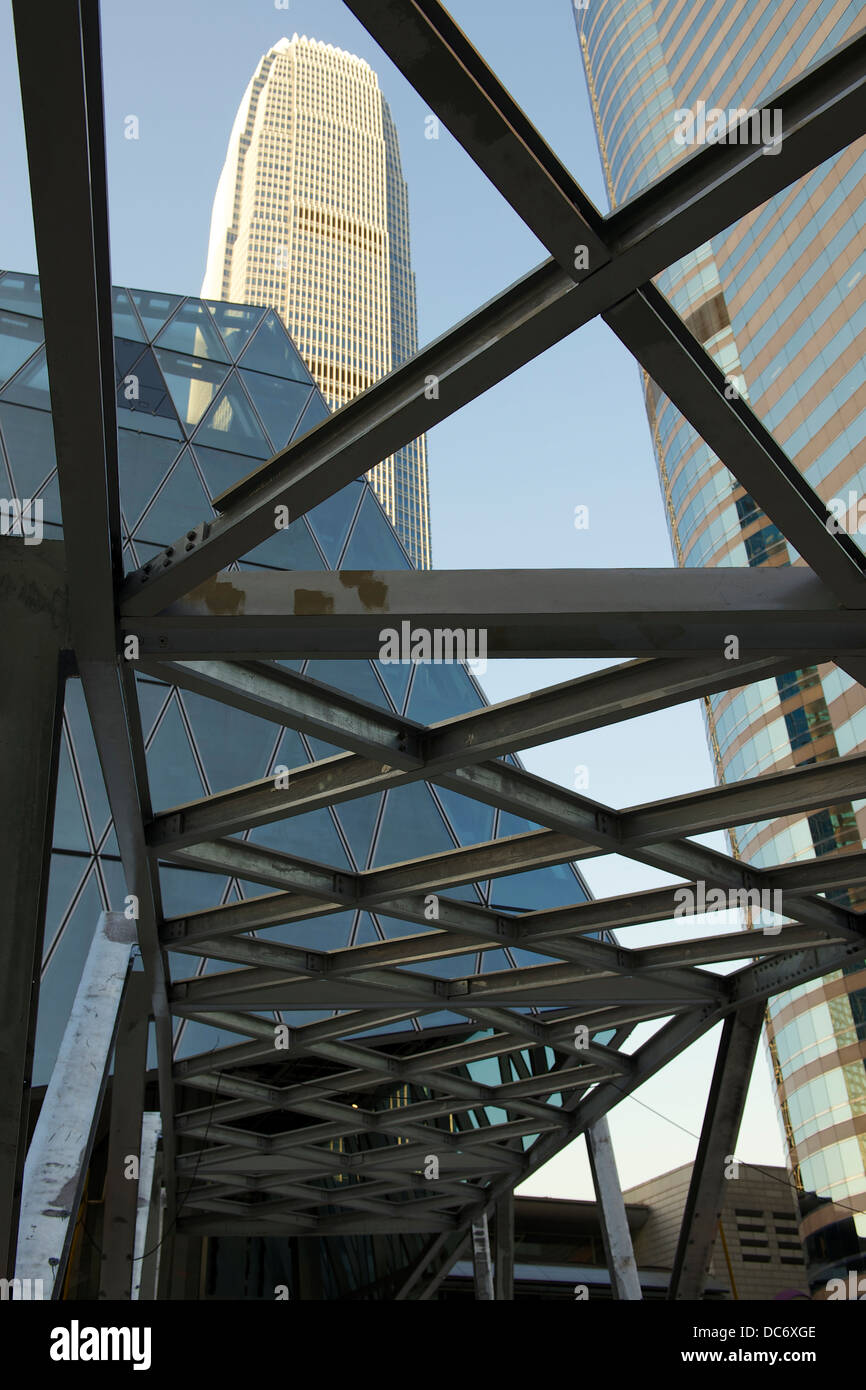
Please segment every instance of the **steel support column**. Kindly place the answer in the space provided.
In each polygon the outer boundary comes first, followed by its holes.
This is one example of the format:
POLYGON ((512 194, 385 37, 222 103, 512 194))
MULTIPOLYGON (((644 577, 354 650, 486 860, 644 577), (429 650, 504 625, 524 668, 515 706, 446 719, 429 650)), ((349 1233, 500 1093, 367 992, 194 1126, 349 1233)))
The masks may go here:
POLYGON ((596 1197, 600 1210, 602 1235, 611 1284, 612 1295, 615 1299, 637 1301, 642 1299, 642 1294, 607 1118, 603 1116, 587 1129, 587 1147, 596 1197))
POLYGON ((475 1295, 476 1300, 491 1301, 495 1298, 487 1216, 484 1214, 472 1223, 472 1243, 475 1295))
POLYGON ((765 1000, 745 1006, 725 1020, 675 1256, 668 1297, 672 1300, 699 1300, 701 1296, 723 1203, 724 1187, 739 1130, 764 1016, 765 1000))
POLYGON ((138 1209, 138 1191, 142 1178, 142 1125, 150 995, 146 977, 143 973, 132 973, 121 1012, 114 1058, 114 1071, 111 1088, 111 1107, 102 1244, 105 1252, 101 1267, 99 1297, 116 1301, 131 1299, 133 1263, 138 1209), (130 1159, 136 1159, 139 1173, 137 1180, 129 1175, 130 1159))
POLYGON ((119 1010, 127 982, 136 925, 119 913, 101 913, 26 1159, 15 1278, 41 1279, 49 1297, 59 1297, 105 1087, 112 1049, 118 1026, 119 1010))
POLYGON ((157 1158, 161 1124, 159 1112, 147 1111, 142 1116, 139 1172, 131 1297, 134 1300, 152 1300, 155 1295, 162 1208, 161 1165, 157 1158))
POLYGON ((497 1301, 514 1301, 514 1204, 515 1200, 513 1190, 509 1190, 496 1203, 494 1234, 494 1296, 497 1301))
POLYGON ((12 1278, 15 1260, 21 1186, 27 1143, 32 1061, 38 996, 64 680, 61 653, 68 644, 62 544, 51 541, 31 548, 24 540, 4 538, 0 546, 0 621, 8 651, 15 651, 14 668, 0 684, 0 755, 6 795, 0 819, 0 881, 4 886, 6 913, 0 936, 0 1109, 0 1271, 12 1278))

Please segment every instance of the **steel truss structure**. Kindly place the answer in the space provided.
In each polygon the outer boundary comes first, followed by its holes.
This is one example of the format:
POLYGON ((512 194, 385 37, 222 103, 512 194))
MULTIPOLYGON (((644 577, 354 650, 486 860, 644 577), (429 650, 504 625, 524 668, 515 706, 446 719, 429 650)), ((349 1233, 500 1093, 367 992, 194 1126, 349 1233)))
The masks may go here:
POLYGON ((866 755, 857 755, 618 811, 513 766, 503 755, 760 680, 807 662, 832 661, 866 681, 866 560, 743 400, 726 396, 724 376, 653 285, 651 278, 866 132, 866 39, 858 38, 766 102, 782 111, 784 145, 771 161, 750 144, 707 145, 609 217, 600 215, 436 0, 347 0, 348 6, 549 252, 551 258, 223 495, 218 512, 127 579, 122 578, 98 7, 93 0, 57 7, 48 44, 39 7, 14 3, 64 527, 69 644, 84 689, 137 924, 157 1042, 167 1223, 174 1236, 421 1232, 429 1242, 397 1297, 429 1297, 453 1257, 528 1175, 716 1024, 725 1025, 670 1295, 698 1298, 714 1231, 725 1154, 732 1152, 767 997, 866 957, 865 925, 838 891, 866 883, 866 852, 758 869, 694 842, 698 833, 866 796, 866 755), (296 518, 599 314, 795 548, 803 563, 786 570, 220 574, 273 531, 275 506, 296 518), (595 674, 427 727, 318 687, 274 660, 309 655, 355 658, 377 654, 379 628, 407 621, 427 628, 487 629, 490 656, 588 655, 635 658, 595 674), (293 771, 285 789, 267 778, 156 816, 151 812, 132 665, 124 656, 130 634, 140 639, 139 671, 330 742, 346 751, 293 771), (237 838, 250 827, 422 779, 528 818, 542 830, 356 874, 303 861, 237 838), (782 890, 786 923, 777 933, 700 934, 684 942, 632 949, 602 934, 670 918, 678 900, 674 886, 521 915, 497 913, 448 896, 458 884, 610 852, 726 891, 782 890), (424 932, 336 951, 301 950, 248 932, 341 909, 372 905, 424 932), (273 890, 262 897, 169 920, 160 908, 159 860, 235 874, 273 890), (451 981, 424 972, 428 961, 506 943, 541 951, 551 963, 451 981), (172 1016, 215 1024, 238 1035, 235 1047, 172 1063, 172 1016), (466 1018, 466 1033, 407 1045, 384 1026, 446 1008, 466 1018), (520 1055, 528 1047, 555 1060, 491 1086, 465 1079, 467 1061, 520 1055), (280 1051, 262 1009, 338 1010, 333 1016, 291 1029, 280 1051), (411 1087, 410 1103, 383 1111, 366 1103, 383 1085, 411 1087), (621 1047, 635 1024, 664 1021, 631 1055, 621 1047), (190 956, 190 978, 171 982, 166 951, 190 956), (459 1123, 476 1107, 495 1107, 481 1128, 459 1123), (196 977, 198 959, 213 958, 232 968, 196 977), (424 1180, 429 1153, 442 1156, 440 1181, 424 1180), (741 639, 739 660, 723 654, 730 633, 741 639), (439 899, 435 923, 424 909, 429 894, 439 899), (705 968, 735 961, 732 974, 705 968))

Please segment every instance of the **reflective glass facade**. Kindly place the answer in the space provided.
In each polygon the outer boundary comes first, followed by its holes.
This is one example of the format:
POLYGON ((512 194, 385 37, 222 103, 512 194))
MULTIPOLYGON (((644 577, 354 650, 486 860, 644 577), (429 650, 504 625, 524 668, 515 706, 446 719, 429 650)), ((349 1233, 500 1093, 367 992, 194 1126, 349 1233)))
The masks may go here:
MULTIPOLYGON (((860 140, 665 272, 656 282, 729 379, 824 500, 843 498, 849 529, 862 547, 855 514, 866 480, 862 444, 866 423, 866 370, 855 344, 866 317, 866 256, 863 239, 866 142, 860 140)), ((862 5, 835 1, 817 6, 786 0, 745 0, 733 7, 714 0, 593 0, 591 7, 573 10, 611 207, 621 204, 693 151, 674 137, 684 115, 701 110, 747 111, 856 33, 863 23, 862 5)), ((866 1029, 866 971, 860 966, 777 997, 769 1006, 767 1035, 794 1177, 801 1190, 802 1231, 815 1281, 866 1263, 866 1029)), ((745 778, 862 749, 866 735, 866 693, 844 673, 832 665, 800 670, 707 700, 706 709, 710 742, 721 780, 745 778)), ((646 376, 643 384, 673 548, 683 566, 796 564, 794 551, 666 397, 646 376)), ((761 867, 862 846, 866 832, 866 803, 855 801, 809 815, 778 818, 731 831, 733 850, 761 867)))
MULTIPOLYGON (((186 528, 214 515, 211 499, 328 415, 327 407, 276 313, 270 309, 116 287, 113 292, 120 480, 125 568, 137 569, 186 528)), ((48 1081, 100 910, 122 911, 127 890, 80 684, 68 681, 63 724, 33 1083, 48 1081)), ((156 812, 342 751, 324 742, 164 683, 139 676, 137 684, 152 804, 156 812)), ((364 870, 539 828, 527 821, 444 789, 417 783, 278 821, 247 833, 252 841, 339 869, 364 870)), ((45 539, 62 535, 37 277, 7 272, 0 275, 0 494, 41 502, 45 539)), ((337 1243, 328 1238, 290 1255, 285 1241, 221 1242, 208 1255, 210 1297, 230 1288, 255 1298, 259 1278, 281 1282, 320 1280, 326 1298, 365 1288, 365 1297, 391 1297, 397 1272, 417 1256, 423 1237, 381 1237, 337 1243)), ((354 482, 229 567, 284 569, 400 569, 412 563, 366 479, 354 482)), ((288 666, 381 708, 428 724, 486 704, 474 676, 461 664, 382 664, 377 661, 310 660, 288 666)), ((503 914, 583 902, 589 896, 574 866, 563 864, 452 887, 452 899, 493 906, 503 914)), ((342 911, 267 929, 267 939, 326 951, 412 935, 424 929, 379 913, 342 911)), ((262 895, 263 886, 162 863, 160 879, 165 917, 262 895)), ((378 1028, 402 1054, 435 1046, 436 1041, 494 1036, 444 1009, 378 1028)), ((504 1056, 480 1056, 459 1070, 482 1085, 522 1079, 557 1065, 552 1048, 529 1044, 504 1056)), ((509 948, 452 955, 420 966, 430 977, 451 978, 550 961, 540 953, 509 948)), ((174 1054, 179 1059, 237 1042, 237 1034, 178 1018, 174 1054)), ((481 1104, 438 1121, 451 1132, 488 1125, 506 1112, 481 1104)), ((425 1088, 385 1085, 375 1105, 385 1109, 425 1099, 425 1088)), ((333 1014, 306 1010, 265 1015, 294 1027, 333 1014)), ((189 978, 192 956, 169 954, 173 980, 189 978)), ((201 973, 231 968, 226 961, 200 959, 201 973)), ((511 1141, 525 1151, 538 1137, 530 1133, 511 1141)), ((361 1147, 371 1141, 363 1133, 351 1141, 361 1147)))
MULTIPOLYGON (((410 254, 408 201, 395 126, 373 71, 365 61, 327 44, 296 36, 281 40, 262 57, 238 110, 214 203, 203 295, 272 307, 281 315, 330 408, 342 405, 413 355, 417 348, 415 283, 410 254)), ((426 445, 422 436, 370 471, 372 485, 414 562, 421 568, 431 565, 426 445)))

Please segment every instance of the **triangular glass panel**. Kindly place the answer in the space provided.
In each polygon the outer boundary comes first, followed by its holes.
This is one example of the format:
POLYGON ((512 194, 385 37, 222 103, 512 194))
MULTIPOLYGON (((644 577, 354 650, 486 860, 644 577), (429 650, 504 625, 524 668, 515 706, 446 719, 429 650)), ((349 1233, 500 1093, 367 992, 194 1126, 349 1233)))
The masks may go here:
POLYGON ((194 452, 208 488, 211 498, 216 498, 239 481, 249 473, 249 461, 237 453, 206 447, 196 443, 194 447, 194 452))
POLYGON ((118 386, 117 393, 118 426, 148 433, 180 437, 181 431, 168 389, 152 352, 149 348, 127 373, 118 386))
POLYGON ((569 865, 563 863, 495 879, 491 889, 491 903, 498 907, 532 911, 568 905, 585 900, 585 896, 569 865))
POLYGON ((174 1056, 176 1060, 183 1060, 204 1054, 208 1054, 249 1040, 246 1035, 218 1029, 202 1024, 195 1020, 184 1020, 184 1025, 175 1043, 174 1056))
POLYGON ((293 770, 304 766, 308 763, 307 753, 296 730, 286 729, 283 734, 276 754, 273 759, 273 767, 281 766, 293 770))
POLYGON ((422 723, 429 724, 480 708, 483 703, 463 667, 458 663, 447 663, 443 662, 426 664, 414 663, 414 675, 408 710, 410 717, 422 723))
POLYGON ((305 520, 302 516, 285 529, 275 531, 273 535, 242 557, 244 561, 275 568, 295 570, 317 570, 323 567, 323 559, 313 540, 305 520))
POLYGON ((69 681, 66 686, 65 701, 65 713, 73 739, 80 778, 83 785, 91 823, 100 838, 110 817, 110 810, 90 721, 80 681, 69 681))
POLYGON ((47 365, 44 348, 41 348, 27 364, 2 391, 3 400, 47 411, 51 408, 47 365))
MULTIPOLYGON (((178 454, 179 442, 122 428, 118 433, 120 493, 123 510, 133 531, 143 511, 158 489, 178 454)), ((175 539, 176 531, 168 540, 175 539)))
POLYGON ((393 788, 388 792, 384 814, 376 845, 373 867, 402 862, 453 848, 452 840, 426 786, 422 783, 416 783, 408 786, 393 788))
POLYGON ((372 489, 366 489, 361 506, 353 525, 351 535, 342 562, 341 568, 382 570, 411 568, 410 563, 379 506, 372 489))
POLYGON ((373 663, 383 680, 398 713, 403 713, 405 704, 407 687, 412 669, 411 663, 384 663, 376 659, 373 663))
MULTIPOLYGON (((223 901, 229 880, 221 875, 208 873, 192 868, 184 868, 160 864, 160 886, 165 917, 181 917, 193 912, 206 909, 223 901)), ((192 958, 184 956, 188 967, 192 958)))
POLYGON ((274 310, 268 310, 264 320, 245 349, 240 360, 244 368, 312 384, 312 378, 274 310))
POLYGON ((109 910, 116 911, 124 911, 126 904, 127 888, 125 876, 121 862, 99 859, 99 865, 108 895, 109 910))
POLYGON ((307 734, 307 742, 310 748, 311 754, 310 762, 321 761, 336 756, 344 754, 346 750, 336 745, 315 738, 307 734))
POLYGON ((282 450, 295 430, 301 415, 313 389, 309 384, 297 382, 248 370, 238 369, 269 436, 274 452, 282 450))
POLYGON ((154 339, 182 300, 181 296, 149 291, 129 290, 130 296, 143 324, 149 340, 154 339))
POLYGON ((169 697, 171 688, 163 684, 158 684, 145 677, 137 677, 136 686, 139 704, 139 717, 145 742, 149 739, 157 719, 169 697))
POLYGON ((485 974, 503 971, 512 968, 511 963, 502 949, 482 953, 481 962, 481 969, 480 973, 485 974))
POLYGON ((456 835, 459 844, 466 845, 486 842, 493 839, 494 808, 474 799, 438 786, 435 793, 443 806, 447 817, 456 835))
POLYGON ((140 538, 154 544, 168 545, 181 533, 196 526, 212 512, 202 487, 188 450, 184 450, 152 505, 138 523, 134 537, 136 541, 140 538))
POLYGON ((183 692, 181 696, 193 728, 196 745, 213 793, 219 792, 253 781, 266 774, 271 752, 278 732, 276 726, 243 711, 190 692, 183 692))
POLYGON ((162 810, 201 798, 205 792, 176 703, 171 703, 147 751, 147 762, 153 810, 162 810))
POLYGON ((43 331, 41 321, 7 311, 0 313, 0 386, 4 385, 38 348, 43 340, 43 331))
POLYGON ((119 856, 119 849, 114 828, 112 824, 108 834, 102 843, 101 850, 104 855, 108 855, 119 856))
MULTIPOLYGON (((219 395, 199 426, 193 439, 196 444, 264 459, 270 457, 272 450, 237 376, 232 372, 219 395)), ((248 467, 243 474, 250 472, 248 467)))
POLYGON ((255 828, 249 837, 252 842, 264 845, 289 855, 321 864, 342 868, 349 868, 349 861, 327 808, 318 810, 255 828))
POLYGON ((115 338, 132 340, 143 343, 145 339, 142 328, 125 288, 114 286, 112 290, 112 311, 113 329, 115 338))
POLYGON ((359 918, 351 945, 360 946, 381 942, 381 938, 369 913, 362 912, 358 914, 359 918))
POLYGON ((142 342, 115 336, 114 343, 115 375, 118 383, 124 382, 136 362, 143 354, 145 346, 142 342))
MULTIPOLYGON (((410 936, 421 935, 435 931, 435 927, 432 921, 429 925, 408 922, 379 913, 376 913, 377 919, 386 939, 399 939, 410 936)), ((416 968, 421 969, 425 968, 423 964, 419 964, 416 968)))
POLYGON ((263 939, 310 949, 323 951, 343 949, 349 945, 354 920, 356 915, 354 911, 344 911, 302 921, 282 924, 274 928, 268 928, 263 939))
POLYGON ((76 784, 70 752, 64 734, 59 754, 53 837, 52 843, 55 848, 91 852, 92 848, 76 784))
POLYGON ((313 531, 325 556, 329 567, 335 569, 358 502, 363 483, 356 481, 343 488, 334 495, 326 499, 306 514, 313 531))
POLYGON ((422 973, 436 978, 455 979, 474 974, 476 969, 477 953, 472 953, 419 962, 409 967, 413 972, 422 973))
POLYGON ((44 956, 48 955, 55 943, 56 935, 53 928, 61 923, 67 912, 92 861, 89 856, 60 854, 54 853, 51 858, 45 920, 47 929, 44 941, 44 956))
POLYGON ((158 347, 200 358, 227 363, 231 360, 208 312, 201 301, 187 300, 157 337, 154 344, 158 347))
POLYGON ((314 392, 298 423, 292 442, 302 437, 328 417, 331 413, 321 396, 318 392, 314 392))
POLYGON ((54 454, 54 433, 50 415, 42 410, 26 410, 24 406, 7 406, 0 401, 0 422, 15 498, 34 498, 58 464, 54 454))
POLYGON ((335 806, 335 813, 351 850, 357 869, 362 870, 368 866, 373 832, 381 805, 382 793, 352 799, 335 806))
POLYGON ((178 414, 190 433, 199 422, 214 400, 228 372, 228 366, 183 355, 157 347, 155 353, 178 414))
POLYGON ((42 317, 41 297, 38 276, 22 274, 7 271, 0 276, 0 308, 5 308, 23 314, 38 318, 42 317))
POLYGON ((496 838, 505 838, 531 831, 542 829, 542 826, 508 811, 500 811, 499 820, 496 832, 496 838))
POLYGON ((308 665, 305 675, 323 684, 355 696, 359 699, 382 708, 389 708, 387 700, 369 662, 356 660, 312 660, 308 665))
POLYGON ((251 334, 267 310, 261 306, 247 306, 207 300, 206 303, 220 331, 232 361, 239 357, 251 334))

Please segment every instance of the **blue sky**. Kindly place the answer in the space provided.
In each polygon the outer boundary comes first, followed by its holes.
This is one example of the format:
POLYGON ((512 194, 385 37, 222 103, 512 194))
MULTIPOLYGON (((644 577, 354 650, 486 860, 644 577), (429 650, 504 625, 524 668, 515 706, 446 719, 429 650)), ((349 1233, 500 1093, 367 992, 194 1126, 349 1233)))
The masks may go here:
MULTIPOLYGON (((397 125, 409 197, 421 343, 433 339, 545 259, 546 252, 443 127, 437 140, 424 138, 428 109, 339 0, 147 0, 102 0, 113 280, 121 284, 198 295, 204 268, 212 200, 236 108, 261 54, 283 35, 305 34, 359 54, 375 69, 397 125), (138 117, 139 140, 123 138, 128 115, 138 117)), ((435 428, 429 436, 433 561, 438 568, 530 568, 665 567, 673 564, 636 364, 604 325, 595 321, 435 428), (589 529, 575 530, 574 510, 581 503, 589 508, 589 529)), ((569 0, 451 0, 451 13, 597 206, 607 207, 569 0)), ((570 787, 578 763, 589 768, 588 796, 615 806, 631 805, 712 785, 713 777, 699 706, 694 703, 526 753, 528 768, 570 787)), ((693 1158, 718 1035, 716 1030, 615 1110, 611 1124, 623 1186, 636 1183, 693 1158)), ((0 239, 0 268, 36 271, 10 7, 5 0, 0 10, 0 185, 4 192, 0 239)), ((769 1072, 761 1049, 737 1152, 747 1162, 783 1162, 769 1072)), ((600 662, 492 662, 482 683, 493 702, 567 678, 600 662)), ((582 1142, 567 1149, 528 1184, 525 1191, 575 1197, 592 1195, 582 1142)), ((588 864, 585 877, 598 897, 661 884, 670 877, 607 857, 588 864)), ((622 934, 627 945, 674 938, 659 925, 622 934)), ((727 851, 721 834, 704 840, 727 851)))

